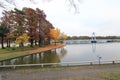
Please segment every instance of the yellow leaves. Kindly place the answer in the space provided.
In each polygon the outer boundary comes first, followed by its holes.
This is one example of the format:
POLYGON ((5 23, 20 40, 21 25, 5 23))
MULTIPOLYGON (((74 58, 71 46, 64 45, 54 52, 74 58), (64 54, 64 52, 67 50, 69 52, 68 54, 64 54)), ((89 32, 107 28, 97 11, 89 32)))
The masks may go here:
POLYGON ((23 42, 23 38, 24 37, 20 36, 18 37, 17 37, 15 42, 17 43, 15 44, 19 44, 23 42))
POLYGON ((18 37, 17 37, 15 42, 17 43, 15 44, 26 43, 27 43, 29 39, 29 37, 25 32, 24 34, 18 37))
POLYGON ((50 27, 50 31, 49 34, 51 38, 51 39, 55 40, 55 41, 60 39, 63 40, 67 39, 67 35, 63 33, 60 32, 60 29, 56 28, 57 29, 51 29, 50 27))
POLYGON ((24 40, 24 43, 27 43, 29 39, 29 37, 25 32, 22 36, 24 40))
POLYGON ((66 34, 62 33, 61 36, 62 41, 63 40, 67 39, 68 36, 66 34))
POLYGON ((52 39, 56 41, 57 40, 60 38, 60 29, 56 28, 57 29, 51 29, 50 27, 50 30, 49 34, 52 39))

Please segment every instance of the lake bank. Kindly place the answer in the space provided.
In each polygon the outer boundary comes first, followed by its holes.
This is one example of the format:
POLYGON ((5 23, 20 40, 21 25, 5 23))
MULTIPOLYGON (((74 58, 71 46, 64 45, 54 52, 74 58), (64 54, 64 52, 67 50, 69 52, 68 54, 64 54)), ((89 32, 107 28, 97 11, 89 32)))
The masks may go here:
POLYGON ((14 49, 14 52, 10 52, 9 54, 9 52, 5 53, 0 52, 0 61, 4 60, 18 57, 22 56, 31 55, 29 54, 34 54, 46 51, 58 48, 62 47, 66 45, 65 43, 57 43, 56 45, 54 44, 48 45, 41 47, 30 50, 26 50, 22 51, 23 50, 19 51, 15 51, 14 49))

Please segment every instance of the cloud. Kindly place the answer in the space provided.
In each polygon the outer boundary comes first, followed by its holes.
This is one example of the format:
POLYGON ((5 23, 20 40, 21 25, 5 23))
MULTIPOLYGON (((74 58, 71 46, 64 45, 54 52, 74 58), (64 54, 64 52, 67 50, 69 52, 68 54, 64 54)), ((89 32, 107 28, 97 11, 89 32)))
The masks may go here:
POLYGON ((43 10, 46 14, 47 15, 47 19, 52 23, 54 27, 57 27, 61 29, 61 31, 69 35, 86 35, 91 36, 92 32, 95 32, 97 36, 98 35, 102 36, 103 35, 120 35, 119 33, 120 27, 120 4, 119 6, 120 0, 82 0, 80 3, 79 8, 80 14, 74 14, 74 10, 72 8, 70 12, 69 10, 70 6, 64 1, 66 0, 53 0, 49 2, 42 0, 36 0, 34 3, 36 4, 30 4, 32 3, 27 0, 24 0, 24 2, 19 2, 19 0, 16 0, 19 8, 26 7, 30 7, 34 8, 38 7, 43 10))

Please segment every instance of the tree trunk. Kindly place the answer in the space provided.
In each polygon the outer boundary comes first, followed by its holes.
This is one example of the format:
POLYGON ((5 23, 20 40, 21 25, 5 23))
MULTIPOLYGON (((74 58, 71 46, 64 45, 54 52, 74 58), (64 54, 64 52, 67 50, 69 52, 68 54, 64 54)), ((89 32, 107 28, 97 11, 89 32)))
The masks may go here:
POLYGON ((22 41, 20 44, 19 42, 19 47, 24 47, 24 43, 22 41))
POLYGON ((10 40, 8 40, 8 47, 10 48, 11 47, 10 44, 10 40))
POLYGON ((4 49, 4 37, 2 35, 1 40, 1 48, 4 49))
POLYGON ((6 40, 7 46, 6 47, 10 46, 9 45, 8 39, 7 42, 6 40))
POLYGON ((37 45, 37 40, 35 40, 35 45, 37 45))
POLYGON ((32 36, 30 40, 31 46, 32 48, 33 46, 33 40, 32 36))
POLYGON ((41 46, 41 39, 39 39, 39 46, 41 46))
POLYGON ((10 48, 11 47, 10 44, 10 40, 5 41, 7 42, 7 46, 6 47, 10 48))
POLYGON ((50 41, 49 37, 48 40, 48 44, 51 44, 50 41))

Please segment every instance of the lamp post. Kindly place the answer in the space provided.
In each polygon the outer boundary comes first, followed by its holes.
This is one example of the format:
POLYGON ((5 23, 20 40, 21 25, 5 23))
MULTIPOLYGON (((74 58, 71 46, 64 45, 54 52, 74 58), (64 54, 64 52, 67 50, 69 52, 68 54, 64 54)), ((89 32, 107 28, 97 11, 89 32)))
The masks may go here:
POLYGON ((100 66, 101 62, 102 57, 100 56, 96 56, 98 57, 99 64, 100 66))

